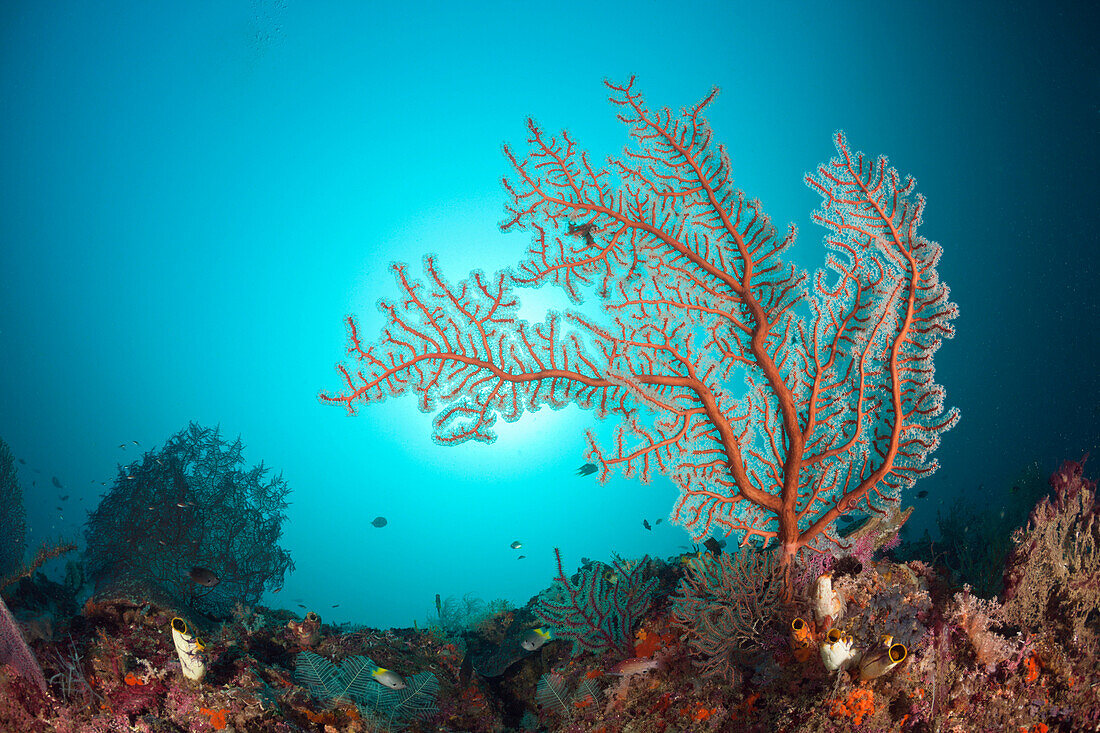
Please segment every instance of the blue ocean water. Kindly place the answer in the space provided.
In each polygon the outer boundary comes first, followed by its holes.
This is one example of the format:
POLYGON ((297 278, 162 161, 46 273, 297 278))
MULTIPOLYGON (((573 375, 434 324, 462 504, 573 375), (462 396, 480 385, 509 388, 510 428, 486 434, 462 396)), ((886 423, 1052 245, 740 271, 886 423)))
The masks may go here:
MULTIPOLYGON (((945 248, 939 271, 960 308, 956 337, 936 353, 936 376, 963 417, 936 453, 941 470, 919 484, 911 533, 930 527, 959 495, 995 510, 1024 466, 1036 460, 1047 470, 1100 445, 1096 207, 1100 102, 1095 23, 1074 6, 966 4, 735 7, 729 3, 702 4, 673 25, 660 6, 574 4, 555 11, 504 3, 405 7, 284 2, 115 5, 6 3, 0 11, 0 222, 0 434, 19 459, 32 547, 46 537, 80 536, 86 514, 123 465, 196 420, 243 439, 246 459, 280 471, 293 489, 283 540, 297 566, 272 604, 315 608, 329 621, 405 626, 432 613, 435 594, 524 602, 550 583, 554 546, 574 565, 583 557, 672 555, 691 538, 665 520, 677 495, 672 482, 578 477, 588 428, 607 441, 612 428, 573 406, 498 425, 498 441, 441 447, 412 397, 365 407, 354 418, 316 398, 339 387, 348 313, 372 339, 384 322, 374 304, 397 293, 388 265, 406 261, 415 273, 430 252, 451 281, 516 265, 529 243, 528 234, 500 234, 508 165, 500 144, 523 150, 528 114, 550 134, 565 128, 598 161, 628 142, 601 81, 634 76, 650 104, 678 109, 722 88, 707 117, 730 156, 737 185, 759 200, 778 226, 799 225, 793 260, 804 270, 823 264, 822 231, 809 218, 820 202, 801 177, 834 154, 831 134, 843 128, 854 149, 887 156, 928 198, 922 233, 945 248)), ((534 320, 567 301, 548 287, 520 292, 523 313, 534 320)))

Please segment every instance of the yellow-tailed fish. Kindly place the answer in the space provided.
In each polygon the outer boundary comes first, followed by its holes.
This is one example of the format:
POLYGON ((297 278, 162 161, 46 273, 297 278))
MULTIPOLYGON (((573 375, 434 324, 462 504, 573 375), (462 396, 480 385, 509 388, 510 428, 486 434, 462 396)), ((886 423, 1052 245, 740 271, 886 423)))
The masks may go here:
POLYGON ((404 679, 397 673, 391 670, 377 666, 371 673, 372 677, 381 684, 392 689, 398 690, 406 687, 407 685, 404 679))
POLYGON ((538 649, 552 638, 551 632, 542 628, 536 628, 527 632, 521 640, 521 644, 522 648, 528 651, 534 651, 538 649))

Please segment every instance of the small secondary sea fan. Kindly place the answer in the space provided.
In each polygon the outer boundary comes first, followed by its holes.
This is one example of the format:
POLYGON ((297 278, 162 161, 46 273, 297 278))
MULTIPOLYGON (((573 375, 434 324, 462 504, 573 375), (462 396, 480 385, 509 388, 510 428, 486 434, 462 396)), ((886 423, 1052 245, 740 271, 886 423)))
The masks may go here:
POLYGON ((301 652, 296 659, 296 678, 308 688, 313 696, 322 701, 343 700, 353 702, 382 726, 428 718, 436 712, 439 683, 434 673, 421 672, 408 679, 406 688, 395 690, 378 683, 371 675, 378 666, 368 656, 349 657, 338 665, 313 652, 301 652))

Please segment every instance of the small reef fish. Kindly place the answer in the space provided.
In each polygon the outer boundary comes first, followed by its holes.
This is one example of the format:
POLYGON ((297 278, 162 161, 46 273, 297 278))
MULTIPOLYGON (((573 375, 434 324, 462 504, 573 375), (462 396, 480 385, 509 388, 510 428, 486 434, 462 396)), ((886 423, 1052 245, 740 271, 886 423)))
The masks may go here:
POLYGON ((62 484, 59 479, 55 476, 54 477, 53 475, 52 480, 53 485, 57 488, 64 488, 62 484))
POLYGON ((921 491, 916 494, 917 498, 926 498, 929 493, 926 489, 921 491))
POLYGON ((587 476, 592 474, 597 471, 597 467, 595 464, 587 463, 579 467, 576 472, 578 476, 587 476))
POLYGON ((513 549, 518 549, 522 548, 522 544, 519 540, 515 540, 509 545, 513 549))
POLYGON ((652 670, 662 668, 662 663, 655 658, 628 658, 614 665, 606 674, 610 675, 627 676, 646 673, 652 670))
POLYGON ((652 530, 651 526, 647 520, 643 519, 642 522, 643 527, 647 530, 652 530))
POLYGON ((703 544, 704 547, 715 557, 722 555, 722 551, 726 546, 726 539, 716 539, 713 537, 707 537, 703 544))
POLYGON ((657 518, 654 523, 655 525, 660 524, 663 520, 663 518, 657 518))
POLYGON ((553 638, 551 632, 542 628, 535 628, 527 632, 523 637, 521 641, 521 647, 528 651, 534 651, 538 649, 553 638))
POLYGON ((203 567, 193 567, 188 571, 188 575, 193 582, 201 586, 212 588, 218 585, 220 581, 219 577, 212 571, 203 567))
POLYGON ((385 526, 389 523, 386 518, 381 516, 377 516, 371 523, 375 527, 380 528, 385 526))
POLYGON ((517 560, 521 560, 526 558, 528 556, 524 555, 521 555, 517 557, 517 560))
POLYGON ((18 460, 20 464, 26 464, 26 462, 24 459, 20 458, 18 460))
POLYGON ((387 687, 395 690, 404 689, 407 685, 404 679, 396 672, 380 667, 376 667, 371 673, 372 677, 381 684, 387 687))

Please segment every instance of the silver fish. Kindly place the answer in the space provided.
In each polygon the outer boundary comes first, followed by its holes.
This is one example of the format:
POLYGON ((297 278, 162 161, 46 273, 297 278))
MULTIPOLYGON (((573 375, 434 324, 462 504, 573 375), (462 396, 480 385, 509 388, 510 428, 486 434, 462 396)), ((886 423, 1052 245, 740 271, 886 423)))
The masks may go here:
POLYGON ((535 628, 527 632, 521 639, 521 647, 528 651, 535 651, 549 641, 552 637, 551 633, 541 628, 535 628))
POLYGON ((373 678, 381 684, 395 690, 404 689, 407 685, 404 679, 397 672, 380 667, 376 667, 371 674, 373 678))

